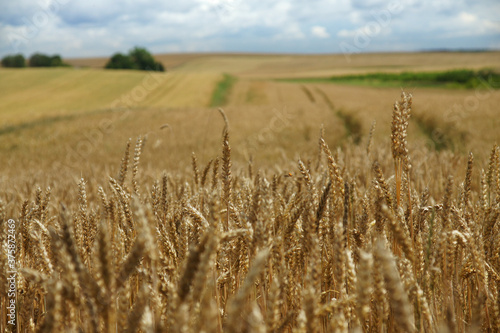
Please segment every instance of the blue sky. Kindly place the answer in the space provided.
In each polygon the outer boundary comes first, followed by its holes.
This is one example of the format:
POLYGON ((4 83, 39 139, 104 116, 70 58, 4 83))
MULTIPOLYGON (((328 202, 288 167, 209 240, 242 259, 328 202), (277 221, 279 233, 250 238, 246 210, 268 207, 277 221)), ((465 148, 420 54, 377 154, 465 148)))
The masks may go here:
POLYGON ((116 52, 126 52, 134 46, 144 46, 154 53, 187 52, 262 52, 285 53, 322 53, 398 51, 410 51, 434 49, 500 49, 500 0, 397 0, 393 1, 375 0, 259 0, 179 0, 175 1, 131 0, 15 0, 0 2, 0 56, 21 52, 27 57, 35 52, 60 54, 64 57, 108 56, 116 52))

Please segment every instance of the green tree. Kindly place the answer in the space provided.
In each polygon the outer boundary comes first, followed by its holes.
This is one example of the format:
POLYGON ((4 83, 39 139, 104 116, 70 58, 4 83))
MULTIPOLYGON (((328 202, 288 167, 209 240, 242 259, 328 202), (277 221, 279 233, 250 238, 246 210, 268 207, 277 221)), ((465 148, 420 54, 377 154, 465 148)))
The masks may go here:
POLYGON ((113 55, 105 66, 105 68, 112 69, 134 69, 156 71, 165 71, 164 66, 160 63, 155 61, 154 57, 144 48, 139 47, 135 47, 130 51, 128 55, 124 55, 120 53, 117 53, 113 55))
POLYGON ((132 59, 139 69, 144 70, 150 70, 154 68, 155 66, 155 61, 153 57, 145 48, 136 47, 130 51, 129 54, 132 59))
POLYGON ((130 56, 119 53, 115 53, 107 63, 104 68, 111 69, 137 69, 135 64, 133 60, 130 56))
POLYGON ((53 55, 55 56, 50 57, 50 66, 53 67, 64 66, 61 56, 57 55, 53 55))
POLYGON ((15 67, 19 68, 22 67, 26 67, 26 61, 23 55, 21 54, 17 54, 15 55, 8 55, 3 58, 2 57, 1 63, 3 67, 15 67))
POLYGON ((60 55, 56 55, 50 56, 44 54, 38 53, 34 53, 29 59, 29 66, 32 67, 50 67, 67 66, 67 64, 64 64, 60 55))
POLYGON ((44 54, 38 53, 34 53, 29 59, 29 66, 32 67, 50 67, 51 65, 51 58, 48 56, 44 54))

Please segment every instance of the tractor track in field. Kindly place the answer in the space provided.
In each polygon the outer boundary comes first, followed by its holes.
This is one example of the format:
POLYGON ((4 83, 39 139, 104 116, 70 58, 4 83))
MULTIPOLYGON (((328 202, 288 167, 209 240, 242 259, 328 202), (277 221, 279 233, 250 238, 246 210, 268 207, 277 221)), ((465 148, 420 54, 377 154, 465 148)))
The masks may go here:
POLYGON ((360 144, 363 132, 362 125, 361 121, 355 117, 352 113, 348 113, 340 109, 336 109, 333 103, 328 96, 323 90, 318 87, 315 87, 315 92, 320 95, 327 106, 329 110, 331 110, 343 123, 346 133, 346 138, 351 138, 355 144, 360 144))
POLYGON ((70 121, 78 119, 82 119, 93 116, 124 112, 131 111, 154 111, 161 110, 161 111, 174 109, 174 107, 155 107, 137 106, 126 108, 108 108, 82 112, 83 113, 44 117, 33 121, 25 122, 13 125, 7 125, 0 128, 0 136, 31 129, 35 128, 39 126, 46 126, 65 121, 70 121))
POLYGON ((440 121, 434 117, 420 114, 412 114, 411 120, 416 124, 418 128, 426 137, 432 148, 433 148, 437 151, 445 150, 458 151, 465 147, 468 139, 468 132, 458 129, 452 125, 440 121))
POLYGON ((305 94, 310 102, 315 104, 316 102, 316 100, 313 94, 310 89, 308 89, 305 85, 301 85, 301 88, 302 90, 305 94))
POLYGON ((184 75, 173 75, 171 79, 164 83, 163 84, 163 89, 158 89, 162 86, 161 85, 159 86, 148 94, 148 100, 151 102, 157 101, 162 99, 164 95, 170 93, 177 85, 180 82, 184 79, 184 75))

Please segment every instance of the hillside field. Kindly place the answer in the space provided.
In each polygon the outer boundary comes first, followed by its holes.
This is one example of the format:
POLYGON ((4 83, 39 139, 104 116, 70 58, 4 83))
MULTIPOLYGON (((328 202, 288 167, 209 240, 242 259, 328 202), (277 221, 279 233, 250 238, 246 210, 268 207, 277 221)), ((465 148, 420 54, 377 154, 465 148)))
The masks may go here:
MULTIPOLYGON (((474 86, 418 84, 415 80, 385 85, 377 81, 328 81, 332 76, 446 72, 462 70, 500 74, 500 52, 443 53, 358 54, 354 55, 182 54, 155 56, 167 69, 166 73, 100 69, 107 59, 66 59, 74 68, 0 69, 0 226, 16 237, 15 251, 0 253, 0 285, 6 285, 11 253, 19 272, 16 279, 16 318, 19 331, 240 332, 494 332, 500 330, 500 184, 500 83, 495 76, 473 78, 474 86)), ((0 289, 0 331, 8 330, 8 290, 0 289)), ((8 232, 0 234, 0 243, 8 250, 8 232)))
MULTIPOLYGON (((499 68, 498 52, 484 53, 448 53, 352 55, 349 63, 344 56, 244 55, 164 55, 157 56, 166 64, 175 63, 172 69, 163 74, 131 71, 109 71, 87 68, 0 70, 0 132, 3 142, 0 152, 9 165, 23 160, 21 170, 33 173, 31 166, 39 169, 59 161, 75 160, 70 167, 98 159, 104 162, 117 159, 126 138, 147 133, 153 148, 182 154, 179 161, 186 161, 192 151, 202 149, 205 158, 212 155, 222 126, 211 100, 216 85, 226 74, 235 79, 231 87, 222 93, 227 96, 222 106, 231 120, 234 144, 242 157, 264 163, 285 157, 293 159, 311 149, 323 123, 326 137, 334 144, 342 144, 350 136, 354 126, 356 140, 366 139, 372 123, 376 121, 375 138, 386 139, 390 124, 392 100, 404 89, 414 95, 414 113, 410 126, 413 143, 436 145, 466 154, 472 148, 498 141, 498 117, 494 117, 495 107, 499 102, 499 90, 436 89, 408 86, 388 88, 316 83, 292 83, 272 79, 291 77, 317 77, 357 72, 440 70, 470 68, 499 68), (287 116, 279 130, 266 136, 266 125, 283 114, 287 116), (102 122, 113 129, 108 131, 98 126, 102 122), (250 146, 257 140, 259 149, 250 146), (170 126, 159 130, 164 123, 170 126)), ((74 64, 93 64, 92 59, 70 60, 74 64)), ((162 162, 162 169, 179 164, 170 160, 162 162)), ((87 168, 72 170, 83 173, 87 168)))

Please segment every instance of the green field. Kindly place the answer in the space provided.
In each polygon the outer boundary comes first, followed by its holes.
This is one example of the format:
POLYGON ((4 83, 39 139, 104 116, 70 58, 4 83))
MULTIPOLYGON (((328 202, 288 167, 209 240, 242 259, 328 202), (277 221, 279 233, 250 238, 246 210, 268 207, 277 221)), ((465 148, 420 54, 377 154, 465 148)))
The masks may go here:
POLYGON ((290 82, 307 83, 330 83, 371 86, 380 87, 422 87, 439 88, 462 89, 486 89, 491 88, 496 89, 500 89, 500 74, 490 70, 481 70, 477 71, 476 70, 456 70, 437 72, 412 72, 390 73, 376 73, 353 75, 334 76, 329 78, 308 78, 285 80, 290 82))
POLYGON ((235 84, 236 78, 225 73, 223 79, 217 83, 217 85, 214 90, 211 97, 210 106, 214 107, 219 106, 223 106, 227 104, 229 96, 230 95, 232 86, 235 84))

